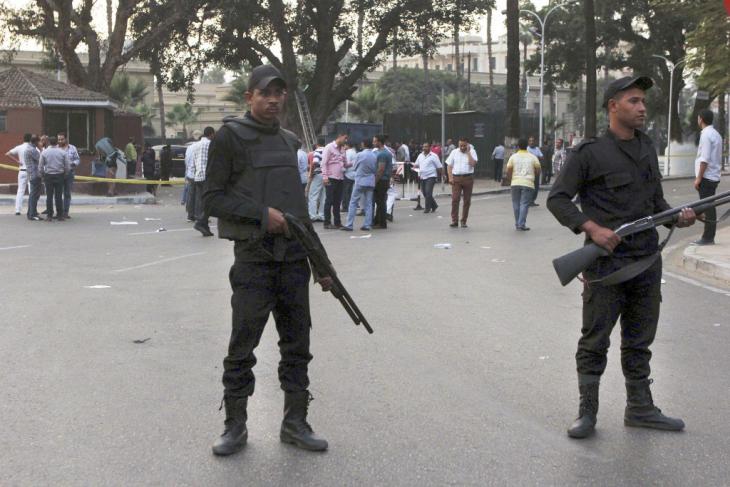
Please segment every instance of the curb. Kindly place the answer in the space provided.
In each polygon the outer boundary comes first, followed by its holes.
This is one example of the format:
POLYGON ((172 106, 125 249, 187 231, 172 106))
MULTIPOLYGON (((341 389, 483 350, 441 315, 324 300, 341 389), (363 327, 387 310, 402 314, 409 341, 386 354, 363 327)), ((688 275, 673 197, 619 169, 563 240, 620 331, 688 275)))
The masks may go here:
MULTIPOLYGON (((98 206, 109 205, 131 205, 152 204, 156 204, 156 198, 148 192, 118 196, 114 197, 98 196, 88 196, 72 195, 72 203, 74 206, 81 205, 94 205, 98 206)), ((0 196, 0 206, 15 206, 15 197, 0 196)), ((28 196, 24 197, 24 205, 27 206, 28 196)), ((39 199, 39 205, 44 198, 39 199)))
POLYGON ((711 258, 699 255, 698 251, 701 247, 693 245, 689 245, 683 252, 683 261, 682 265, 684 269, 730 283, 730 264, 711 258))

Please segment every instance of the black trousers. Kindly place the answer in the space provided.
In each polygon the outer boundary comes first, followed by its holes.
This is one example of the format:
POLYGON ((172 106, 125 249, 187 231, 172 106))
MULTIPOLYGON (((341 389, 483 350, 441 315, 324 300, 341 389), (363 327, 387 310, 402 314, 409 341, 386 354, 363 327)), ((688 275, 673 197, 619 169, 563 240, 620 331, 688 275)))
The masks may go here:
POLYGON ((499 182, 502 180, 503 168, 503 164, 504 160, 502 159, 493 159, 494 165, 494 180, 499 182))
POLYGON ((436 182, 436 177, 431 177, 425 179, 421 181, 421 190, 424 196, 424 202, 425 210, 435 210, 438 206, 433 196, 433 192, 434 186, 436 182))
POLYGON ((233 311, 232 318, 232 329, 227 356, 224 360, 223 383, 226 397, 241 397, 253 395, 255 379, 252 369, 256 363, 254 351, 258 344, 270 314, 272 313, 280 339, 278 343, 281 355, 278 372, 281 388, 288 392, 305 391, 309 386, 308 365, 312 358, 309 350, 311 322, 309 304, 309 289, 310 269, 306 259, 292 262, 235 262, 230 271, 229 277, 233 293, 231 301, 233 311))
POLYGON ((54 214, 54 201, 55 199, 56 210, 55 215, 58 217, 64 217, 63 191, 64 187, 64 174, 44 174, 44 181, 46 189, 46 207, 49 220, 54 214))
POLYGON ((387 192, 389 188, 389 180, 380 180, 376 182, 374 193, 374 204, 375 208, 374 215, 373 224, 382 226, 383 228, 387 227, 387 221, 386 217, 387 213, 387 192))
POLYGON ((30 180, 30 186, 28 208, 27 216, 29 219, 33 217, 38 216, 37 205, 41 194, 42 186, 42 177, 38 177, 30 180))
MULTIPOLYGON (((715 194, 719 181, 713 181, 703 178, 700 183, 699 190, 699 195, 700 199, 716 195, 715 194)), ((716 230, 716 223, 712 222, 704 223, 704 230, 702 236, 702 240, 714 241, 716 230)), ((704 217, 713 221, 717 219, 716 208, 712 208, 704 212, 704 217)))
MULTIPOLYGON (((577 369, 579 374, 602 376, 606 366, 611 331, 619 318, 621 327, 621 362, 624 375, 627 380, 641 380, 649 377, 651 353, 649 348, 655 338, 660 310, 662 263, 660 257, 651 267, 641 274, 627 281, 613 286, 602 286, 595 284, 585 284, 583 295, 583 325, 576 355, 577 369)), ((604 276, 628 263, 634 259, 602 258, 583 274, 589 280, 604 276)))
POLYGON ((325 187, 325 191, 324 224, 330 224, 333 220, 335 225, 341 225, 340 210, 342 203, 343 180, 329 178, 328 183, 325 187))
POLYGON ((552 164, 550 163, 543 163, 541 169, 541 173, 542 183, 545 184, 549 184, 551 180, 552 176, 552 164))
POLYGON ((342 209, 345 213, 349 210, 349 206, 352 193, 354 185, 354 180, 348 179, 346 176, 343 180, 342 205, 342 209))
POLYGON ((195 203, 194 218, 196 222, 203 225, 207 227, 208 225, 209 216, 205 210, 203 199, 204 187, 205 181, 194 182, 195 203))
POLYGON ((187 182, 188 186, 188 190, 186 202, 186 208, 187 218, 191 220, 195 220, 195 211, 197 188, 194 180, 188 178, 187 182))

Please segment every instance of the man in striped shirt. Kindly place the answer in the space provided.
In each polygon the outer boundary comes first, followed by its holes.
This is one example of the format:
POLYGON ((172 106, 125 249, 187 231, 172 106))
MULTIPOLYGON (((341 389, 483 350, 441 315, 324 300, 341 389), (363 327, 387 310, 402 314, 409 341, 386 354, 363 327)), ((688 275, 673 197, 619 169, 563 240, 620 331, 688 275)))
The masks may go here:
POLYGON ((215 134, 215 130, 209 126, 204 129, 203 135, 200 140, 193 147, 192 163, 194 170, 195 200, 195 223, 193 228, 198 231, 205 237, 214 236, 209 227, 209 217, 204 207, 202 198, 204 185, 206 177, 206 171, 208 159, 208 152, 211 141, 215 134))

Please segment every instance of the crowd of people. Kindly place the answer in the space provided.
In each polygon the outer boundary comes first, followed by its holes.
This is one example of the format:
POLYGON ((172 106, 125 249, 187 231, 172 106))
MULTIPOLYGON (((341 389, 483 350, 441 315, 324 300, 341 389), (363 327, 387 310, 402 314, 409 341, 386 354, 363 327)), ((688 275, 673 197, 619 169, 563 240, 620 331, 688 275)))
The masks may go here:
POLYGON ((18 180, 18 187, 15 204, 15 215, 21 215, 26 187, 29 191, 27 218, 32 221, 40 221, 45 220, 38 211, 38 203, 44 186, 46 195, 46 209, 43 213, 47 222, 62 221, 70 218, 71 195, 76 169, 81 162, 77 148, 69 142, 65 133, 61 132, 53 136, 26 133, 21 144, 8 151, 5 155, 19 165, 18 180))

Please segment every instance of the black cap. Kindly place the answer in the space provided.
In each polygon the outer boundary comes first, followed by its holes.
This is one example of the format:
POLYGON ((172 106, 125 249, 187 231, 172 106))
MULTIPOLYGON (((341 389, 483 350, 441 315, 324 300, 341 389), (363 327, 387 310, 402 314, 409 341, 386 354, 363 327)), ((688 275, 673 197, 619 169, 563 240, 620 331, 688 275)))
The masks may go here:
POLYGON ((278 69, 271 65, 260 65, 253 69, 249 78, 248 87, 249 92, 255 89, 265 89, 273 80, 280 80, 286 88, 286 82, 278 69))
POLYGON ((608 100, 614 97, 616 94, 629 88, 635 86, 645 91, 651 88, 654 84, 653 80, 650 77, 644 76, 635 77, 627 76, 611 82, 604 91, 603 108, 607 108, 608 100))

